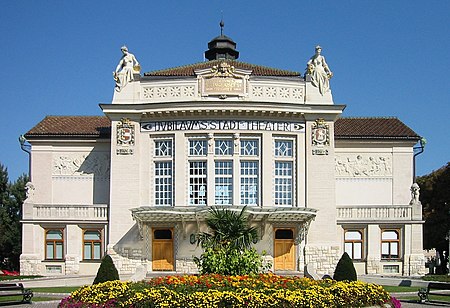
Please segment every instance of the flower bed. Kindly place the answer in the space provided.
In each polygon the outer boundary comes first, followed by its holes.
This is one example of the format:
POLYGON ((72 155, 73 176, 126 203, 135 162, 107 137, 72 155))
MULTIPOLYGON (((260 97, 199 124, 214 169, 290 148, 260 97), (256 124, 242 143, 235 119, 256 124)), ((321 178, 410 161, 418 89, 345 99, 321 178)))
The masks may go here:
POLYGON ((316 281, 306 278, 277 276, 272 274, 262 274, 251 276, 231 276, 211 275, 189 276, 173 276, 154 278, 144 282, 135 283, 129 282, 112 281, 90 286, 85 286, 75 291, 67 298, 61 300, 60 307, 181 307, 193 307, 197 308, 206 307, 329 307, 362 307, 376 305, 381 305, 391 300, 390 296, 381 286, 359 282, 338 282, 331 280, 324 280, 316 281))

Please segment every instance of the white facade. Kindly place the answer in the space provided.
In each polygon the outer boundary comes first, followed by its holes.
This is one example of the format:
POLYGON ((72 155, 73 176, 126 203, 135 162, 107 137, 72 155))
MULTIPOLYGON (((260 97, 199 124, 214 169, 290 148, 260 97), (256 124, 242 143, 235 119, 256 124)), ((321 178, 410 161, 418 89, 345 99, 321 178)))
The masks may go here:
MULTIPOLYGON (((330 90, 323 94, 306 78, 274 69, 261 75, 261 68, 232 60, 215 60, 190 66, 192 73, 187 74, 176 68, 155 74, 137 75, 125 86, 116 90, 111 104, 100 105, 106 117, 47 117, 25 136, 32 145, 31 161, 32 187, 24 204, 21 274, 95 274, 102 255, 107 253, 112 256, 120 273, 134 273, 137 266, 144 265, 148 271, 197 272, 192 259, 203 251, 192 240, 192 235, 207 229, 203 221, 212 205, 237 210, 247 207, 253 225, 257 226, 261 240, 254 246, 260 251, 264 250, 275 271, 304 272, 305 267, 320 274, 332 274, 344 250, 352 256, 359 274, 379 274, 418 275, 425 271, 422 250, 422 225, 420 204, 410 203, 413 166, 413 147, 419 137, 397 119, 372 119, 382 126, 392 120, 413 134, 386 136, 381 127, 377 136, 364 136, 355 126, 355 132, 348 136, 335 134, 335 125, 345 106, 334 104, 330 90), (109 128, 110 134, 102 135, 109 128)), ((365 119, 346 119, 359 126, 365 119)))

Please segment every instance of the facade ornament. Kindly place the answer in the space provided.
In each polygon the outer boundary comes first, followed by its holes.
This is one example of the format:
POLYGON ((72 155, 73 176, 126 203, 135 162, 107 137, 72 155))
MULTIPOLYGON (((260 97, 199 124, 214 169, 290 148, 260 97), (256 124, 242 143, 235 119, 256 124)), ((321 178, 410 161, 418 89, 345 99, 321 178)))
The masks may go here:
POLYGON ((410 189, 411 193, 411 198, 410 205, 411 205, 415 204, 420 203, 419 197, 420 195, 420 188, 418 184, 417 183, 413 183, 410 189))
POLYGON ((25 186, 26 194, 26 201, 31 201, 33 198, 35 190, 35 187, 33 183, 31 182, 27 182, 25 186))
POLYGON ((119 93, 129 82, 134 81, 134 74, 140 74, 140 65, 139 63, 133 54, 129 52, 127 47, 123 46, 121 49, 123 55, 118 64, 115 71, 113 72, 113 76, 116 83, 115 90, 119 93))
POLYGON ((222 62, 218 64, 220 65, 215 65, 211 68, 212 76, 213 77, 220 77, 224 78, 229 77, 237 77, 235 73, 235 69, 234 66, 231 65, 226 62, 222 62))
POLYGON ((335 173, 337 176, 348 177, 381 177, 392 176, 392 161, 390 157, 386 155, 376 154, 371 155, 363 154, 350 154, 346 155, 337 155, 335 158, 335 173))
POLYGON ((135 143, 135 125, 127 118, 122 118, 117 124, 116 128, 117 128, 116 134, 117 144, 118 147, 116 151, 118 155, 133 155, 133 147, 135 143))
POLYGON ((330 87, 329 85, 329 81, 333 75, 326 62, 325 57, 321 55, 322 48, 319 45, 315 47, 315 55, 311 57, 309 61, 307 62, 307 66, 306 75, 310 76, 312 85, 318 88, 319 92, 322 96, 329 91, 330 87))
POLYGON ((320 118, 315 121, 312 125, 311 134, 312 146, 316 148, 313 149, 313 155, 328 155, 328 150, 323 147, 328 146, 329 146, 330 142, 330 138, 329 125, 323 120, 325 119, 320 118))

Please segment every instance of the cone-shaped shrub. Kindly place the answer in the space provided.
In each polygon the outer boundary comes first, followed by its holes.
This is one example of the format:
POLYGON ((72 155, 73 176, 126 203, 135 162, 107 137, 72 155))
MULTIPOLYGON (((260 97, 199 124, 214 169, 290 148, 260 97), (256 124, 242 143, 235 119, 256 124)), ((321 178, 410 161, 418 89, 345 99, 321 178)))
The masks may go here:
POLYGON ((355 268, 351 259, 348 254, 345 251, 344 253, 337 264, 333 278, 334 280, 339 281, 347 280, 350 281, 357 281, 357 276, 355 268))
POLYGON ((110 281, 119 280, 119 275, 117 270, 114 264, 112 259, 109 255, 105 255, 102 259, 101 263, 96 276, 93 283, 94 285, 96 284, 105 282, 110 281))

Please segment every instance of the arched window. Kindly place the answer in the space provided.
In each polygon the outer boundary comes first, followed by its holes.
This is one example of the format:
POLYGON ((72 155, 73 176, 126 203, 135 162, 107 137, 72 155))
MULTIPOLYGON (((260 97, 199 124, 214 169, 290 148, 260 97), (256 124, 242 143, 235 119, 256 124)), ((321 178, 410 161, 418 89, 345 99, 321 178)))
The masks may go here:
POLYGON ((344 240, 344 249, 350 257, 354 260, 359 260, 363 259, 363 234, 362 230, 347 230, 345 231, 344 240))
POLYGON ((382 230, 381 239, 381 247, 382 253, 381 258, 384 259, 398 259, 400 255, 400 241, 399 230, 382 230))

